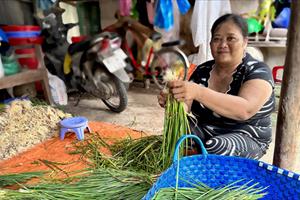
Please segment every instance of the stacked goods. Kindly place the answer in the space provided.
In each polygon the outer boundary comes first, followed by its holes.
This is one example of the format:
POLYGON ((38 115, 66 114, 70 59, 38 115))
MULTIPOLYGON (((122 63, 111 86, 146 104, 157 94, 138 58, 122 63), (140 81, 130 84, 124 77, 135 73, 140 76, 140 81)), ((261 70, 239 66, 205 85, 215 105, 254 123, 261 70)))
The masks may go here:
POLYGON ((1 27, 5 32, 9 40, 9 44, 13 46, 21 45, 25 45, 20 49, 16 49, 15 54, 17 55, 19 64, 23 67, 30 69, 36 69, 38 66, 38 60, 35 54, 35 49, 33 45, 34 44, 42 44, 42 37, 40 37, 41 32, 41 28, 39 26, 21 25, 20 26, 16 25, 3 25, 5 26, 1 26, 1 27), (24 55, 32 55, 30 56, 25 56, 24 58, 24 55))

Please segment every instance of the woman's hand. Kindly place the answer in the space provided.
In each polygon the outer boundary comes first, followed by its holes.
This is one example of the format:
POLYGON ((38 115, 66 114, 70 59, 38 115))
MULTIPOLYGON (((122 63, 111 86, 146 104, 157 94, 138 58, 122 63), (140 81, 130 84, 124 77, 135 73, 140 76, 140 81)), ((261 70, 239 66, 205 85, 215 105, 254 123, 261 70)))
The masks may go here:
POLYGON ((182 81, 176 80, 177 81, 172 81, 168 84, 175 99, 179 101, 188 102, 189 102, 193 101, 196 97, 196 94, 197 88, 200 86, 195 83, 186 81, 182 81))
POLYGON ((163 89, 157 97, 159 105, 164 108, 166 103, 167 98, 167 94, 163 89))

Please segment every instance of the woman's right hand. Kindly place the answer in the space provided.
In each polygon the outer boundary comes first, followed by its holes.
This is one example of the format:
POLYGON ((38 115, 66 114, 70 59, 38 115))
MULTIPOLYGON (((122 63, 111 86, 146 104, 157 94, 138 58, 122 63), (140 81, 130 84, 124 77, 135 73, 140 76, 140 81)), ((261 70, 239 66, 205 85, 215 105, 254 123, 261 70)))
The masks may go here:
POLYGON ((164 108, 166 103, 167 95, 167 93, 162 90, 158 96, 157 97, 159 105, 164 108))

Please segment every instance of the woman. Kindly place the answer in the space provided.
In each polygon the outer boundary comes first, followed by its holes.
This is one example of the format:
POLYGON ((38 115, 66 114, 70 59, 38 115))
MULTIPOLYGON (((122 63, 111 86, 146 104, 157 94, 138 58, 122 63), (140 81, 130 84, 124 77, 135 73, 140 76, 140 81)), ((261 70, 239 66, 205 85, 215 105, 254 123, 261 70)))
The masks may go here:
MULTIPOLYGON (((272 130, 271 129, 271 120, 270 116, 275 106, 275 101, 273 89, 274 86, 270 69, 267 65, 254 59, 248 54, 245 51, 247 44, 247 23, 240 16, 233 14, 226 14, 215 21, 211 30, 212 38, 210 44, 212 54, 214 59, 198 66, 191 76, 190 81, 173 81, 168 84, 174 97, 179 101, 185 102, 188 111, 191 111, 197 120, 191 120, 191 128, 193 133, 198 135, 204 142, 208 152, 214 154, 237 156, 258 159, 264 155, 271 141, 272 130)), ((159 104, 164 107, 165 101, 165 95, 161 93, 158 98, 159 104)))

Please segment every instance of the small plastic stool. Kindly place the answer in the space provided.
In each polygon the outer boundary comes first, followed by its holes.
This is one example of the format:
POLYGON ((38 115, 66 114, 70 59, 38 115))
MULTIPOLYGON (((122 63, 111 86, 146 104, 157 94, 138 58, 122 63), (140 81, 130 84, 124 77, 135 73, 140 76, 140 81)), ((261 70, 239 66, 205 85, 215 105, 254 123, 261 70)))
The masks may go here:
POLYGON ((83 140, 84 138, 84 130, 87 128, 90 133, 91 131, 88 125, 88 121, 87 118, 83 117, 70 117, 72 118, 67 118, 61 121, 60 122, 61 127, 60 132, 60 139, 63 140, 65 136, 65 133, 71 130, 76 134, 78 140, 83 140))

